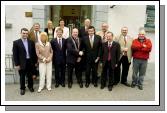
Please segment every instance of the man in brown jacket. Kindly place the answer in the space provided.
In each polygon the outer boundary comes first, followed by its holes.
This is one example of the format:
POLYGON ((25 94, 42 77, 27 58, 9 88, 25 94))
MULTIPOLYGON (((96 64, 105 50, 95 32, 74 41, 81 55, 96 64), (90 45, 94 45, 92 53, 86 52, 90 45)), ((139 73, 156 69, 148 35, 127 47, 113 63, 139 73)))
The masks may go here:
POLYGON ((121 32, 120 36, 116 37, 116 39, 114 40, 118 41, 121 47, 121 51, 120 60, 118 66, 115 70, 115 86, 118 82, 119 84, 120 78, 120 67, 122 63, 122 70, 121 83, 125 85, 126 86, 130 87, 130 85, 127 81, 128 71, 129 71, 129 67, 131 63, 132 54, 131 47, 133 39, 134 38, 131 38, 128 34, 128 29, 127 27, 123 27, 121 28, 121 32))

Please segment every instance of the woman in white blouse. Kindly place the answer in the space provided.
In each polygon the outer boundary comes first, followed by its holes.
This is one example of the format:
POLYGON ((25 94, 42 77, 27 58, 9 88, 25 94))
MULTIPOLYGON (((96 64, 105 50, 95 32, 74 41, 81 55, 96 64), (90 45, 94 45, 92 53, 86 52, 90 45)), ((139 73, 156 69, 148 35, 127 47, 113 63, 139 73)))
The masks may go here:
POLYGON ((65 24, 64 20, 62 19, 60 19, 59 22, 59 26, 55 28, 54 34, 54 38, 56 38, 57 37, 56 30, 59 28, 63 29, 63 36, 62 34, 63 38, 67 39, 69 36, 69 28, 64 26, 65 24))

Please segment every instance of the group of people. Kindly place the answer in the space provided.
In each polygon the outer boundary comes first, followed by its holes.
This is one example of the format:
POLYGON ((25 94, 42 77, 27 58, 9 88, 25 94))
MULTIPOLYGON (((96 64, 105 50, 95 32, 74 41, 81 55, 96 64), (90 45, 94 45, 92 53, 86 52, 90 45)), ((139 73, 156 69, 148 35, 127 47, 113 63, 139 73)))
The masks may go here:
POLYGON ((28 87, 31 92, 34 92, 33 85, 33 80, 35 79, 38 72, 37 67, 39 68, 39 86, 38 91, 39 93, 44 89, 45 85, 45 78, 46 80, 46 86, 47 90, 51 91, 52 79, 52 63, 55 71, 55 85, 56 89, 60 85, 65 88, 65 77, 66 69, 67 67, 68 88, 72 88, 73 82, 73 71, 75 71, 76 78, 80 88, 83 88, 83 72, 85 72, 85 87, 88 88, 91 82, 95 87, 98 87, 99 74, 101 79, 101 89, 103 89, 107 86, 109 91, 112 91, 113 85, 116 85, 120 82, 126 86, 134 88, 137 84, 140 90, 143 90, 143 84, 145 73, 146 73, 147 63, 152 46, 150 39, 145 37, 145 29, 140 29, 139 32, 138 37, 134 39, 128 35, 128 27, 122 27, 120 36, 116 37, 113 33, 108 30, 109 26, 104 22, 101 27, 101 31, 95 33, 95 28, 91 25, 91 21, 89 19, 85 19, 83 27, 79 28, 73 28, 72 31, 71 37, 69 37, 69 28, 65 27, 65 23, 62 18, 59 22, 59 26, 54 28, 52 22, 53 21, 48 21, 48 27, 44 29, 44 33, 40 31, 40 23, 35 23, 30 31, 26 28, 21 28, 21 38, 13 42, 13 57, 16 68, 18 70, 20 77, 20 94, 23 95, 25 94, 25 76, 28 80, 28 87), (127 81, 127 78, 130 65, 133 57, 133 69, 132 82, 130 85, 127 81), (120 71, 122 68, 122 72, 120 71))

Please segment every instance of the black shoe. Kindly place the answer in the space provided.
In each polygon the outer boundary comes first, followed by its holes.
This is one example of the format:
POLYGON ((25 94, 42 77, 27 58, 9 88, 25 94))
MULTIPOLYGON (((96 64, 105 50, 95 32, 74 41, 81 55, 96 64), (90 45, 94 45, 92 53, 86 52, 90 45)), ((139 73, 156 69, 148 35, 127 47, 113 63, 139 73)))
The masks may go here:
POLYGON ((65 83, 60 84, 63 86, 61 87, 65 87, 65 83))
POLYGON ((94 83, 94 87, 98 87, 98 84, 96 83, 94 83))
POLYGON ((33 88, 29 88, 30 92, 34 92, 34 89, 33 88))
POLYGON ((118 83, 119 82, 115 82, 114 85, 117 85, 118 83))
POLYGON ((122 82, 124 83, 120 83, 128 87, 132 86, 128 83, 126 82, 122 82))
POLYGON ((83 84, 81 83, 79 84, 80 88, 83 88, 83 84))
POLYGON ((137 87, 141 90, 143 90, 143 86, 141 85, 140 85, 137 87))
POLYGON ((25 94, 25 90, 20 90, 20 94, 23 95, 25 94))
POLYGON ((59 84, 57 82, 55 85, 55 88, 59 87, 59 84))
POLYGON ((131 86, 133 89, 136 85, 132 83, 131 86))
POLYGON ((87 89, 89 87, 89 83, 86 83, 85 86, 87 89))
POLYGON ((111 91, 112 91, 112 86, 108 86, 108 90, 111 91))
POLYGON ((68 88, 72 88, 72 83, 68 83, 68 88))
POLYGON ((100 88, 103 89, 104 89, 105 86, 103 85, 102 84, 100 88))

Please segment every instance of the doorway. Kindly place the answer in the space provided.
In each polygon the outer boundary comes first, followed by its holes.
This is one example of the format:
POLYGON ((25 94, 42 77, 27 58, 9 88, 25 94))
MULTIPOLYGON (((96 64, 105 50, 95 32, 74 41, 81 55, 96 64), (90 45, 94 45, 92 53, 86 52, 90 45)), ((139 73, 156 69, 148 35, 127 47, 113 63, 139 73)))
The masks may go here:
POLYGON ((75 27, 79 28, 83 25, 84 19, 88 18, 91 19, 92 10, 92 6, 88 5, 90 6, 86 5, 62 5, 57 6, 53 5, 55 6, 50 6, 51 17, 50 17, 53 22, 54 26, 58 26, 59 22, 59 21, 61 18, 65 20, 65 26, 69 27, 73 26, 71 27, 75 27))

